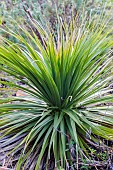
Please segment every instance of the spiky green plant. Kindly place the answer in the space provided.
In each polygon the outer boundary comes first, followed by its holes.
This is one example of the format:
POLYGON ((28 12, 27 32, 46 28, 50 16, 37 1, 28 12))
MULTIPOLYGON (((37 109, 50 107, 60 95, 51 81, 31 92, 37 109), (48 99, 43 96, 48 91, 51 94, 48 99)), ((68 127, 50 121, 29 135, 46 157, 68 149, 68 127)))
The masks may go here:
POLYGON ((18 88, 26 92, 26 95, 22 97, 14 97, 0 100, 0 111, 1 147, 4 152, 9 151, 9 153, 19 153, 20 155, 16 168, 17 170, 24 169, 33 169, 37 170, 45 168, 47 170, 51 159, 54 163, 54 167, 68 169, 68 167, 72 165, 73 161, 76 161, 76 168, 78 168, 79 161, 78 160, 79 157, 84 157, 88 160, 90 160, 90 148, 87 143, 97 143, 98 141, 96 137, 97 135, 106 139, 113 139, 113 106, 108 106, 105 104, 113 102, 113 97, 109 88, 109 83, 113 78, 111 70, 112 64, 111 48, 113 44, 111 29, 107 28, 108 22, 102 22, 99 17, 97 22, 83 20, 80 25, 76 22, 71 24, 70 26, 60 23, 57 34, 55 36, 53 32, 46 28, 42 28, 36 21, 32 23, 42 36, 43 45, 33 31, 28 32, 24 27, 20 28, 27 37, 28 41, 18 33, 9 30, 8 33, 17 39, 19 43, 13 43, 1 36, 0 43, 0 69, 6 72, 15 78, 20 80, 27 85, 23 87, 12 82, 7 82, 10 86, 18 88), (71 153, 73 147, 76 154, 75 158, 71 153), (3 140, 5 135, 8 140, 3 140))

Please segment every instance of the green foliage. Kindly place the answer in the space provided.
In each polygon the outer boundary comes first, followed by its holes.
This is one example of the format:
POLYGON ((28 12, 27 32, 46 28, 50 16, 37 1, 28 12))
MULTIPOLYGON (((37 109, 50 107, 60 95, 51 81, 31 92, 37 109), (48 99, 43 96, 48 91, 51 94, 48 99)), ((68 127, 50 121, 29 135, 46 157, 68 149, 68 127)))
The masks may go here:
POLYGON ((8 136, 8 140, 3 140, 1 147, 4 151, 11 151, 8 153, 16 153, 20 150, 20 156, 16 168, 18 170, 22 167, 25 169, 33 169, 38 170, 45 167, 47 169, 52 159, 55 166, 59 169, 65 169, 73 164, 73 159, 76 163, 73 168, 78 168, 78 157, 80 156, 84 159, 90 160, 91 158, 89 153, 90 149, 88 145, 88 140, 94 143, 97 143, 96 135, 106 139, 113 139, 113 106, 106 106, 107 103, 113 102, 113 97, 109 88, 109 82, 112 81, 111 64, 112 59, 111 54, 112 53, 111 48, 113 46, 112 29, 107 27, 109 20, 101 17, 95 22, 93 19, 88 21, 84 18, 81 24, 73 20, 69 26, 59 20, 59 23, 56 36, 48 27, 43 27, 36 22, 32 22, 33 25, 40 34, 43 42, 43 46, 32 28, 30 32, 26 30, 25 26, 18 26, 18 23, 14 22, 26 36, 27 40, 20 34, 9 29, 8 31, 1 28, 3 32, 7 33, 18 40, 18 43, 14 43, 6 38, 1 37, 0 42, 0 63, 6 67, 0 65, 0 69, 4 71, 25 83, 26 87, 18 85, 13 82, 7 82, 10 86, 18 88, 26 92, 26 96, 22 97, 14 97, 0 100, 0 119, 1 139, 8 136), (71 155, 71 151, 74 146, 74 156, 71 155), (30 165, 28 160, 32 160, 30 165), (25 79, 21 80, 23 76, 25 79))
POLYGON ((108 155, 107 152, 103 152, 102 154, 101 151, 98 155, 98 157, 99 157, 104 161, 106 161, 108 159, 108 155))
MULTIPOLYGON (((112 6, 112 2, 110 1, 96 0, 92 1, 86 0, 85 1, 81 0, 50 0, 12 0, 4 1, 6 0, 1 0, 0 7, 0 22, 4 23, 3 24, 3 27, 7 27, 13 30, 14 31, 16 31, 18 28, 13 21, 11 22, 12 18, 18 22, 21 22, 22 24, 26 24, 26 22, 28 23, 31 18, 35 19, 36 20, 42 24, 44 26, 47 21, 49 22, 52 28, 56 29, 57 15, 59 15, 64 21, 65 19, 69 22, 70 19, 71 21, 72 16, 75 16, 77 11, 78 11, 79 15, 79 17, 82 17, 82 11, 84 10, 86 11, 88 16, 93 15, 96 13, 96 19, 100 13, 104 10, 105 6, 109 9, 110 10, 106 10, 111 16, 112 12, 110 9, 110 6, 112 6)), ((16 41, 15 38, 7 34, 5 34, 3 35, 11 40, 16 41)), ((4 33, 2 32, 1 32, 2 34, 4 33)))

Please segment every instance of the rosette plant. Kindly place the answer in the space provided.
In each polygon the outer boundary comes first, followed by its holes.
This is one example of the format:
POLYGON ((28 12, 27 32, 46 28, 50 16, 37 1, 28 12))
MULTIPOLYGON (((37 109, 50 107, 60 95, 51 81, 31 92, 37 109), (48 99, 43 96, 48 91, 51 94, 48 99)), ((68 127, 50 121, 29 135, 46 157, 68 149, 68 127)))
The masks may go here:
POLYGON ((84 20, 78 23, 78 20, 71 23, 68 27, 66 24, 59 21, 57 33, 55 33, 47 27, 45 29, 34 20, 32 23, 41 36, 41 39, 36 35, 32 29, 27 31, 27 29, 22 26, 18 28, 27 36, 22 37, 18 32, 14 32, 11 30, 1 30, 6 32, 17 39, 19 43, 14 43, 7 39, 1 36, 0 43, 0 69, 17 79, 23 82, 25 86, 18 85, 13 82, 8 82, 9 86, 15 87, 25 91, 25 96, 8 98, 0 100, 0 130, 1 135, 0 139, 1 143, 0 147, 3 151, 11 156, 13 154, 18 154, 19 156, 16 166, 16 170, 25 169, 30 169, 35 170, 44 169, 48 169, 49 165, 53 163, 53 168, 64 169, 69 169, 73 164, 75 162, 73 169, 77 169, 81 159, 85 159, 90 160, 90 144, 98 144, 97 136, 106 139, 113 139, 113 108, 112 104, 113 98, 109 85, 113 78, 112 71, 112 53, 111 49, 113 45, 112 34, 111 35, 112 29, 108 27, 108 20, 107 22, 98 18, 95 22, 95 20, 88 21, 84 20), (72 147, 73 149, 74 154, 72 154, 72 147))

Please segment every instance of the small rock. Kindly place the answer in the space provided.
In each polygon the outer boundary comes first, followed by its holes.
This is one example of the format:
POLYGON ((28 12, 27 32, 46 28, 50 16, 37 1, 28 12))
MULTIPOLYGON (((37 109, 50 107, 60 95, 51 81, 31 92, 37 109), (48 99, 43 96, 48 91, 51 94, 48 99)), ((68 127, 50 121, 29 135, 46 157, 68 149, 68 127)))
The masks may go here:
POLYGON ((7 166, 3 166, 5 167, 0 167, 0 170, 8 170, 7 166))
POLYGON ((22 96, 26 96, 26 93, 20 90, 19 89, 16 93, 17 98, 18 97, 22 96))

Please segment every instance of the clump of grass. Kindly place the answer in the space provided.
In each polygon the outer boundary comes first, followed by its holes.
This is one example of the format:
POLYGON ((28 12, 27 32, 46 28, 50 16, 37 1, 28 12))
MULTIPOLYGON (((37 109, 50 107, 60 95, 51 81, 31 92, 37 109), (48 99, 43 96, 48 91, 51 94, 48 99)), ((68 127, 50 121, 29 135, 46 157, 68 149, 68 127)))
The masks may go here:
POLYGON ((0 69, 4 71, 25 83, 28 87, 23 87, 12 82, 7 83, 13 87, 17 87, 26 92, 29 96, 21 97, 14 97, 6 99, 1 99, 0 112, 0 127, 2 135, 1 140, 4 136, 8 136, 8 140, 4 141, 1 146, 4 151, 10 151, 9 154, 19 152, 19 158, 16 166, 16 170, 20 170, 22 166, 25 169, 33 169, 37 170, 45 168, 48 169, 49 164, 53 161, 53 167, 68 169, 73 164, 73 160, 75 161, 74 168, 78 168, 79 161, 78 159, 79 155, 83 159, 90 160, 89 147, 87 138, 94 143, 98 142, 96 135, 106 139, 113 139, 113 106, 107 106, 103 103, 113 102, 113 96, 108 93, 112 90, 107 86, 112 79, 111 67, 110 63, 112 59, 111 52, 112 54, 111 47, 113 46, 113 42, 111 32, 111 28, 107 28, 108 22, 99 18, 96 22, 94 20, 86 21, 85 19, 78 25, 74 20, 69 26, 59 21, 59 25, 57 31, 57 36, 47 28, 49 27, 44 28, 36 22, 32 22, 33 25, 40 34, 43 41, 43 46, 33 30, 29 33, 25 28, 20 27, 21 31, 26 35, 27 39, 23 37, 17 32, 2 30, 2 31, 6 32, 17 39, 19 43, 13 43, 9 40, 2 37, 0 41, 0 63, 6 67, 0 65, 0 69), (69 144, 73 144, 74 152, 74 156, 72 156, 72 149, 69 144), (22 81, 21 77, 26 77, 22 81))

